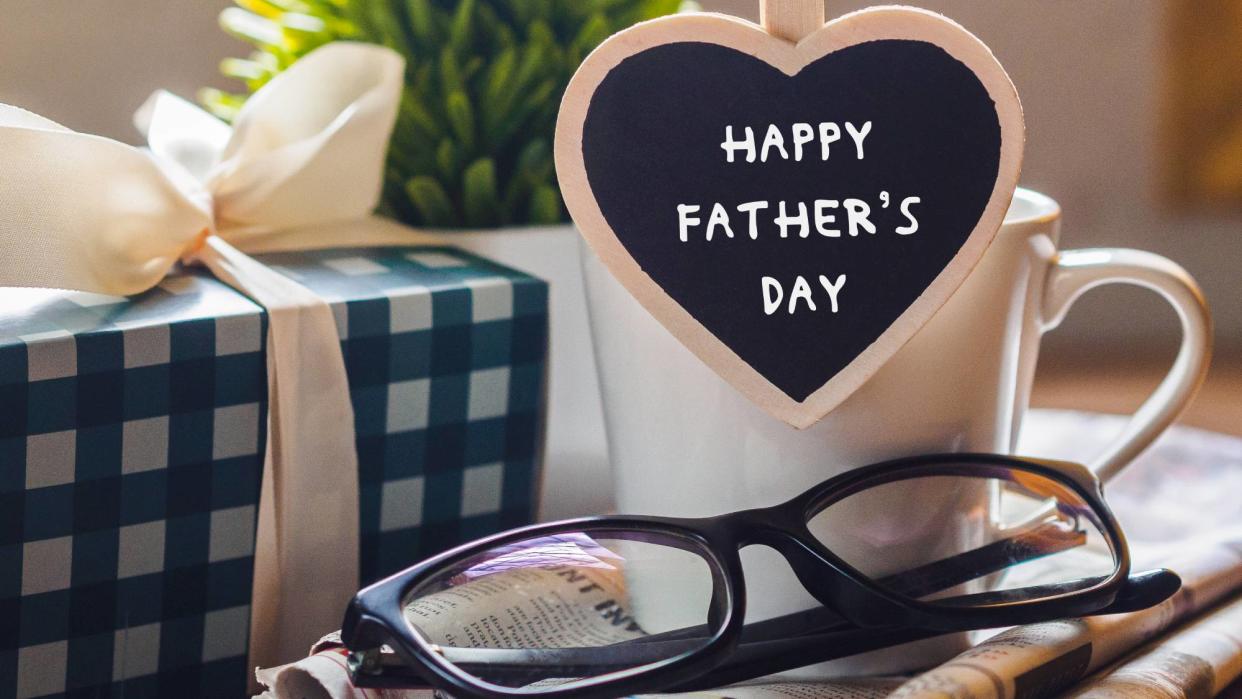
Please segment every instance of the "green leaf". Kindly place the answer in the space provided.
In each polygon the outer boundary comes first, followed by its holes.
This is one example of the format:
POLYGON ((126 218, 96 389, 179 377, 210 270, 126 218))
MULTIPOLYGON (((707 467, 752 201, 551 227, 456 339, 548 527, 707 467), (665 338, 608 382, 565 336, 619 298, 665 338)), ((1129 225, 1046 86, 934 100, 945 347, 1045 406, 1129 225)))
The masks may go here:
POLYGON ((210 113, 227 122, 232 122, 245 100, 245 96, 230 94, 214 88, 202 88, 198 95, 199 102, 205 106, 210 113))
POLYGON ((272 76, 272 72, 258 62, 250 60, 233 58, 226 58, 220 62, 220 71, 223 75, 250 83, 266 81, 272 76))
POLYGON ((285 46, 284 36, 279 25, 273 21, 239 8, 227 8, 220 13, 219 20, 220 26, 228 33, 243 40, 247 41, 261 48, 283 50, 285 46))
POLYGON ((302 13, 290 13, 280 15, 279 23, 286 32, 286 36, 304 40, 317 40, 321 43, 330 37, 326 36, 327 24, 322 18, 302 13))
POLYGON ((407 34, 404 20, 396 16, 391 12, 386 11, 387 3, 373 2, 368 2, 361 5, 362 16, 367 23, 369 32, 373 41, 393 49, 404 55, 411 55, 412 51, 406 39, 407 34))
POLYGON ((399 115, 402 120, 415 125, 422 131, 426 138, 433 141, 439 139, 442 135, 443 131, 440 125, 422 103, 408 90, 403 94, 399 109, 399 115))
POLYGON ((270 52, 257 51, 250 54, 250 60, 262 66, 264 70, 273 75, 281 71, 282 68, 278 57, 270 52))
POLYGON ((446 47, 441 51, 439 65, 440 69, 439 74, 442 92, 447 99, 452 93, 464 90, 465 86, 461 75, 461 71, 457 56, 450 47, 446 47))
POLYGON ((383 211, 383 215, 390 215, 398 220, 414 222, 419 220, 419 214, 411 199, 405 191, 402 171, 390 165, 386 165, 385 169, 381 202, 381 208, 376 211, 383 211))
POLYGON ((418 211, 424 224, 433 227, 451 227, 455 225, 456 219, 451 202, 438 181, 428 176, 416 176, 407 181, 405 187, 406 193, 410 200, 418 211))
POLYGON ((552 181, 553 170, 551 154, 546 140, 539 138, 524 146, 519 154, 507 183, 502 182, 504 211, 509 212, 521 211, 533 188, 552 181))
POLYGON ((474 56, 468 60, 462 69, 462 77, 464 82, 469 83, 480 70, 484 63, 482 57, 474 56))
POLYGON ((428 172, 432 167, 428 162, 426 141, 418 140, 407 131, 399 121, 393 133, 393 137, 388 152, 387 167, 403 173, 428 172))
POLYGON ((458 90, 449 95, 446 104, 446 110, 450 126, 454 134, 467 152, 472 151, 474 147, 475 131, 475 125, 472 106, 465 92, 458 90))
POLYGON ((527 28, 527 37, 530 44, 541 47, 550 47, 556 45, 556 40, 555 33, 546 21, 540 20, 535 20, 530 23, 527 28))
POLYGON ((482 158, 470 164, 464 171, 462 180, 463 190, 463 206, 466 224, 473 227, 491 227, 497 225, 502 213, 497 192, 495 165, 491 158, 482 158))
POLYGON ((493 7, 487 4, 477 6, 476 23, 476 33, 480 41, 485 42, 487 46, 487 55, 492 56, 504 48, 512 46, 514 37, 511 29, 498 15, 493 7))
MULTIPOLYGON (((331 5, 310 0, 310 2, 302 2, 299 0, 257 0, 257 2, 261 2, 266 5, 276 7, 283 11, 307 13, 319 13, 326 14, 334 9, 331 5)), ((246 0, 235 0, 239 6, 248 6, 246 0)))
POLYGON ((535 81, 549 64, 546 48, 537 42, 531 41, 523 49, 522 61, 515 73, 514 81, 518 90, 522 89, 535 81))
POLYGON ((430 0, 406 0, 406 11, 409 18, 410 30, 414 39, 414 48, 417 53, 423 55, 435 55, 430 49, 435 46, 435 29, 430 0))
POLYGON ((530 223, 543 225, 557 223, 561 221, 560 195, 557 189, 549 185, 541 185, 532 193, 528 215, 530 223))
POLYGON ((461 157, 458 149, 454 142, 448 139, 443 139, 436 150, 436 163, 439 174, 443 181, 455 181, 461 168, 461 157))
POLYGON ((463 53, 470 43, 472 21, 475 13, 475 0, 460 0, 453 18, 449 35, 451 47, 459 53, 463 53))
POLYGON ((282 9, 264 0, 234 0, 238 6, 257 15, 271 19, 278 17, 281 13, 282 9))
POLYGON ((546 139, 536 138, 523 148, 517 160, 517 170, 519 175, 528 177, 533 181, 542 181, 551 177, 553 170, 553 163, 551 155, 551 150, 546 139))
POLYGON ((512 48, 506 48, 499 54, 486 71, 484 77, 484 85, 481 97, 481 104, 484 109, 483 113, 487 124, 494 123, 497 119, 497 113, 505 110, 504 104, 508 98, 508 94, 512 89, 512 78, 517 59, 517 51, 512 48))
POLYGON ((493 131, 488 134, 492 144, 505 144, 511 138, 523 132, 533 114, 542 107, 553 109, 555 104, 547 102, 557 87, 557 82, 553 80, 548 80, 529 92, 520 104, 507 115, 504 122, 497 125, 493 131))

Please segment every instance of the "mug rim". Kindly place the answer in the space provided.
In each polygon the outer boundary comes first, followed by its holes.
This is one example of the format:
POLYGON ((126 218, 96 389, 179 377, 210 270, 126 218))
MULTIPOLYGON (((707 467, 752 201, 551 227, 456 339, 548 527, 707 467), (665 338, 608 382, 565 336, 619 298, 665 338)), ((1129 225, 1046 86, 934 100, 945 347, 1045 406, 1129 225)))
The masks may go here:
POLYGON ((1061 216, 1061 209, 1058 203, 1050 197, 1034 190, 1022 187, 1017 187, 1010 205, 1002 224, 1002 230, 1011 226, 1038 223, 1051 223, 1061 216), (1020 200, 1032 208, 1032 213, 1021 216, 1010 216, 1014 203, 1020 200))

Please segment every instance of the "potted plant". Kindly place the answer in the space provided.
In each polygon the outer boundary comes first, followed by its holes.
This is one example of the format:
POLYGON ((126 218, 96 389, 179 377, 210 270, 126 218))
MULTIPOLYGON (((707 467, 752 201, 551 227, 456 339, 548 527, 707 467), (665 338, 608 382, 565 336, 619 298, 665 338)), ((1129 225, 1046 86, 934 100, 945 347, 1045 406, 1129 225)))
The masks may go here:
POLYGON ((199 94, 204 105, 220 118, 230 121, 249 95, 304 54, 325 43, 343 39, 383 44, 403 54, 407 60, 405 89, 387 159, 381 213, 410 226, 444 230, 446 242, 537 275, 551 283, 551 363, 544 482, 557 484, 558 498, 545 502, 543 515, 556 517, 602 511, 610 505, 605 438, 578 252, 579 238, 568 219, 555 178, 551 143, 561 94, 583 57, 610 34, 633 23, 679 10, 683 0, 280 0, 234 0, 238 5, 220 13, 222 28, 256 47, 251 56, 223 60, 221 72, 245 84, 238 94, 207 88, 199 94))

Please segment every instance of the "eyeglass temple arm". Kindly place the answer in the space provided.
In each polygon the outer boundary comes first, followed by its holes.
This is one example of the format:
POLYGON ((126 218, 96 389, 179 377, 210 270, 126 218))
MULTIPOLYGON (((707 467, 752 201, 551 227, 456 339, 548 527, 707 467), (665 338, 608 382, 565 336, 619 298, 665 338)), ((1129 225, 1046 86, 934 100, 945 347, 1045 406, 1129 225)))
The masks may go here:
MULTIPOLYGON (((897 628, 864 629, 848 628, 840 630, 783 639, 744 643, 723 663, 706 674, 665 690, 671 692, 697 691, 736 683, 816 663, 941 635, 943 632, 923 629, 897 628)), ((1149 608, 1166 600, 1180 589, 1181 579, 1173 572, 1165 568, 1132 574, 1110 605, 1093 612, 1091 616, 1133 612, 1149 608)))

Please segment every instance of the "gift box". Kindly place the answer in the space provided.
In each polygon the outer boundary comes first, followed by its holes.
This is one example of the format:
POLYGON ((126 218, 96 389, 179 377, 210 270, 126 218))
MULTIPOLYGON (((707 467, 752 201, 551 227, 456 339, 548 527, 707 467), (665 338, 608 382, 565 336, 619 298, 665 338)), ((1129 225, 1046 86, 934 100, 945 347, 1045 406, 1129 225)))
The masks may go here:
MULTIPOLYGON (((256 528, 268 414, 266 361, 268 312, 199 269, 180 269, 149 291, 130 299, 81 293, 6 289, 0 292, 0 697, 75 696, 239 696, 245 694, 256 528)), ((254 256, 329 302, 341 342, 353 409, 358 459, 360 584, 371 581, 461 541, 532 520, 538 474, 547 333, 547 286, 537 279, 445 246, 272 253, 254 256)))

